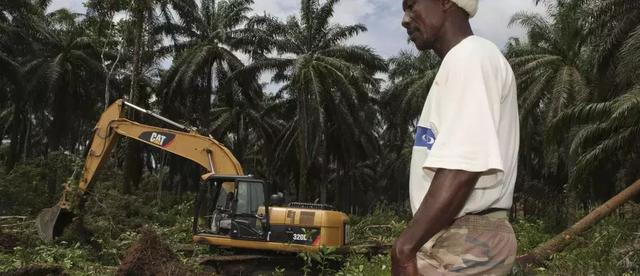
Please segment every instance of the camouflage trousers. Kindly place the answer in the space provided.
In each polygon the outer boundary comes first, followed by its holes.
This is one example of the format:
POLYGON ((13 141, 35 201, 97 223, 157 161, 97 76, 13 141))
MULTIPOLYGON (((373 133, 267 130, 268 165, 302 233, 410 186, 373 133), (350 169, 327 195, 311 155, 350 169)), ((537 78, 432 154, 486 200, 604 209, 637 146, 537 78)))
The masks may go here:
POLYGON ((425 276, 438 275, 508 275, 511 271, 516 255, 517 243, 514 232, 508 220, 507 211, 498 211, 483 215, 467 215, 458 219, 448 228, 438 233, 421 248, 417 255, 417 262, 420 273, 425 276))

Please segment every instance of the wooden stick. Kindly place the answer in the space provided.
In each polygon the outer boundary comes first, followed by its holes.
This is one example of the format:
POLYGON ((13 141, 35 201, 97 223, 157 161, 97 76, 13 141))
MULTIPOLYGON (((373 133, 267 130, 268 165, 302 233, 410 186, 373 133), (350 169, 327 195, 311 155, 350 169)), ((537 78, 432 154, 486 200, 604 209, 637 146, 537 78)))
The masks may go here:
POLYGON ((11 219, 23 219, 23 220, 27 218, 26 216, 0 216, 0 220, 11 219))

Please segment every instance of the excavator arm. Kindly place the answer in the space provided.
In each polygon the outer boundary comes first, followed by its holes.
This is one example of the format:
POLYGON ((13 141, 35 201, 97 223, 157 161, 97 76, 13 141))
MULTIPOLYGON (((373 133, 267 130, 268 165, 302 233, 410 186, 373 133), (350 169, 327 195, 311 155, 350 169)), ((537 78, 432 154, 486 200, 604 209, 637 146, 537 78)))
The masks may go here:
POLYGON ((95 173, 106 159, 112 148, 121 136, 127 137, 175 154, 188 159, 200 165, 209 173, 229 175, 243 175, 243 169, 233 154, 223 145, 214 139, 200 135, 194 131, 184 132, 141 124, 121 117, 124 101, 118 100, 103 113, 94 130, 94 136, 85 163, 82 176, 79 185, 80 190, 85 192, 95 173))
MULTIPOLYGON (((203 179, 213 174, 232 175, 244 175, 243 169, 235 157, 224 145, 212 138, 203 136, 196 132, 161 116, 121 100, 117 100, 104 111, 95 127, 92 141, 87 155, 79 184, 81 198, 85 195, 96 172, 105 161, 114 146, 122 136, 130 138, 186 158, 198 164, 205 169, 207 173, 203 175, 203 179), (126 105, 137 110, 151 115, 173 125, 189 131, 184 132, 147 125, 132 121, 123 117, 123 109, 126 105)), ((59 202, 53 207, 42 210, 35 221, 40 237, 46 241, 52 241, 54 237, 59 236, 64 228, 71 222, 70 206, 66 199, 67 185, 65 185, 65 189, 59 202)))

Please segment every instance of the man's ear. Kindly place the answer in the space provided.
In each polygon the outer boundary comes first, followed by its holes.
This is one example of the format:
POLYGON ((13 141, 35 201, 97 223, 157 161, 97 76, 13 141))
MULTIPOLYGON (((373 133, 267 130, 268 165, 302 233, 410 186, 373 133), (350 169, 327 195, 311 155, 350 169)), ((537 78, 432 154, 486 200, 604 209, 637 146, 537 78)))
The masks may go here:
POLYGON ((450 0, 440 0, 441 4, 442 7, 444 11, 451 9, 449 8, 453 7, 454 3, 450 0))

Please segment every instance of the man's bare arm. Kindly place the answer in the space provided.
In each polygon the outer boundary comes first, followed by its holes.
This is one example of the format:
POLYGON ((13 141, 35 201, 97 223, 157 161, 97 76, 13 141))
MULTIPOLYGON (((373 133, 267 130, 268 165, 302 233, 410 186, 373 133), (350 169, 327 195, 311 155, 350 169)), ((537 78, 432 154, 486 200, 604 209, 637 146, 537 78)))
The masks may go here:
POLYGON ((460 170, 438 169, 435 174, 430 187, 422 202, 410 223, 397 240, 394 246, 394 257, 400 262, 413 260, 419 249, 432 237, 441 230, 450 225, 453 221, 455 217, 462 209, 473 189, 481 174, 480 172, 469 172, 460 170))

